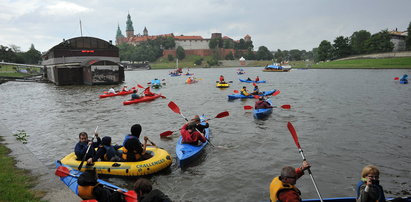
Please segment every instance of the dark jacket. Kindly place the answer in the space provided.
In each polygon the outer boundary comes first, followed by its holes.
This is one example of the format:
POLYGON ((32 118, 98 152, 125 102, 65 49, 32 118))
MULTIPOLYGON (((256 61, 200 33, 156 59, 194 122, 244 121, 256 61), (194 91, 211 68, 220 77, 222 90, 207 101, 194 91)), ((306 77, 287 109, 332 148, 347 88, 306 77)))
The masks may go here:
POLYGON ((139 197, 139 202, 171 202, 171 201, 168 196, 164 194, 164 193, 157 189, 155 189, 148 193, 143 195, 139 197))
MULTIPOLYGON (((82 160, 87 150, 88 146, 88 144, 83 142, 78 142, 75 147, 74 150, 75 153, 77 157, 77 160, 82 160)), ((101 140, 100 137, 97 137, 97 142, 93 142, 86 157, 91 158, 94 156, 95 152, 95 148, 96 148, 101 144, 101 140)))

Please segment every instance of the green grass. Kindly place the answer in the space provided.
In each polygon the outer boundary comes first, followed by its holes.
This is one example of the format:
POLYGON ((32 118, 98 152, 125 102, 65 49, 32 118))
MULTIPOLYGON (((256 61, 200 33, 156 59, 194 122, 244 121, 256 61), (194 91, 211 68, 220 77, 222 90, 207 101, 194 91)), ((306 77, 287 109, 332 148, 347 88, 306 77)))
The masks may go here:
POLYGON ((16 70, 13 65, 0 65, 0 77, 13 77, 22 78, 35 75, 38 75, 40 71, 40 68, 32 67, 27 69, 31 71, 31 73, 23 73, 16 71, 16 70))
MULTIPOLYGON (((207 65, 207 61, 211 59, 213 57, 209 56, 203 57, 201 56, 191 55, 189 56, 185 56, 187 57, 182 60, 179 60, 178 65, 180 68, 184 68, 191 67, 189 68, 200 67, 204 67, 207 65), (203 58, 202 64, 198 66, 193 64, 195 61, 202 58, 203 58)), ((168 59, 166 58, 159 58, 158 60, 152 63, 150 63, 150 66, 155 69, 172 69, 176 68, 176 58, 174 58, 174 61, 168 61, 168 59)))
POLYGON ((348 60, 336 61, 326 62, 315 64, 312 65, 311 68, 354 68, 352 69, 359 68, 380 69, 386 69, 384 68, 391 69, 389 68, 396 69, 407 68, 411 68, 411 57, 405 57, 401 58, 393 58, 371 59, 362 59, 348 60))
MULTIPOLYGON (((28 174, 29 171, 21 169, 16 168, 15 164, 15 160, 9 156, 10 150, 0 143, 0 198, 0 202, 13 201, 34 201, 32 202, 43 201, 39 199, 45 194, 41 192, 34 193, 30 188, 35 184, 36 179, 28 174)), ((3 140, 0 138, 0 142, 3 140)))

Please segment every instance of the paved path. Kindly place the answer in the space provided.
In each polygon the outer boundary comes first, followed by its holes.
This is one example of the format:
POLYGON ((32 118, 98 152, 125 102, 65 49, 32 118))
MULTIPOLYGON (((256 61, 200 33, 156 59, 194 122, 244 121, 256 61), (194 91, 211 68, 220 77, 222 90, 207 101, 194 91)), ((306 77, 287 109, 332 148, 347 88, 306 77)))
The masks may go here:
POLYGON ((17 160, 17 167, 28 170, 30 171, 32 175, 38 177, 38 184, 32 189, 40 191, 47 193, 42 199, 53 202, 78 202, 82 200, 76 195, 60 181, 58 177, 54 175, 55 169, 50 169, 43 165, 37 158, 25 145, 18 141, 17 141, 15 137, 9 129, 0 122, 0 135, 5 140, 1 143, 13 151, 9 154, 17 160))

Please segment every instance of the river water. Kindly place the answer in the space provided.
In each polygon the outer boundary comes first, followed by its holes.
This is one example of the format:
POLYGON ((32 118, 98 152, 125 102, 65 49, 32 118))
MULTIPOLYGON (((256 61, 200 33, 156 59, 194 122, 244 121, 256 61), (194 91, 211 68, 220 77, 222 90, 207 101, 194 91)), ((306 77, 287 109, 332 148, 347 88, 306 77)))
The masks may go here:
MULTIPOLYGON (((167 105, 169 101, 174 101, 188 118, 200 113, 212 117, 226 110, 231 113, 228 117, 210 120, 211 140, 215 147, 208 146, 200 160, 182 171, 174 162, 168 171, 151 177, 155 187, 161 190, 176 201, 269 201, 269 185, 273 177, 279 174, 282 167, 287 165, 300 166, 301 157, 287 127, 287 122, 292 122, 297 132, 301 146, 307 159, 312 165, 312 172, 323 198, 355 196, 355 184, 359 180, 362 167, 368 164, 374 164, 380 168, 380 179, 387 196, 409 196, 411 191, 411 160, 410 156, 411 146, 410 129, 411 119, 411 86, 400 84, 392 78, 411 73, 411 70, 294 70, 284 73, 264 72, 259 68, 245 68, 246 74, 238 76, 235 68, 190 69, 200 81, 190 85, 184 84, 186 76, 170 77, 167 70, 127 71, 125 84, 130 87, 138 84, 146 86, 149 81, 155 78, 163 79, 167 86, 152 92, 160 92, 168 98, 126 106, 121 103, 129 97, 116 97, 99 99, 98 95, 111 86, 58 86, 46 83, 8 82, 0 85, 0 117, 3 124, 8 126, 11 131, 25 130, 29 136, 27 146, 45 166, 53 167, 55 161, 72 152, 80 132, 85 131, 92 134, 97 125, 100 136, 111 136, 114 143, 121 143, 125 134, 129 132, 131 125, 139 122, 143 127, 142 136, 147 136, 158 145, 167 150, 175 159, 175 145, 178 133, 167 139, 160 139, 159 133, 169 130, 177 130, 184 122, 181 116, 171 111, 167 105), (259 86, 261 90, 279 89, 282 93, 271 98, 275 105, 291 104, 291 110, 276 108, 267 120, 254 120, 251 112, 242 110, 244 105, 254 105, 255 99, 228 101, 226 96, 246 85, 251 91, 252 85, 239 82, 238 78, 257 77, 268 82, 259 86), (222 73, 228 81, 234 81, 229 89, 215 88, 215 82, 222 73)), ((318 198, 310 178, 307 174, 298 180, 303 198, 318 198)), ((117 185, 130 188, 135 180, 111 177, 107 179, 117 185)))

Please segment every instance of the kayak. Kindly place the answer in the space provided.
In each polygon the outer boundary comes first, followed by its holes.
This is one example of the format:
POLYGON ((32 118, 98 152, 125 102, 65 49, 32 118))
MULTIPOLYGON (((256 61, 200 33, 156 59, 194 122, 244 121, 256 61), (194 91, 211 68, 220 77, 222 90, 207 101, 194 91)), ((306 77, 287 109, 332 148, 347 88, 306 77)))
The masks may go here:
POLYGON ((291 66, 287 65, 286 66, 276 65, 268 65, 262 70, 265 72, 287 72, 291 70, 291 66))
MULTIPOLYGON (((77 195, 78 195, 78 179, 79 177, 83 172, 74 169, 69 166, 66 165, 61 163, 60 161, 56 161, 55 166, 56 164, 56 170, 55 174, 60 177, 60 180, 72 191, 77 195)), ((127 189, 122 188, 100 179, 96 181, 101 184, 106 188, 111 190, 115 190, 120 189, 124 192, 124 198, 126 202, 131 201, 136 201, 137 197, 136 193, 132 190, 128 191, 127 189)))
MULTIPOLYGON (((231 94, 233 95, 228 95, 228 98, 229 100, 243 98, 254 98, 254 96, 253 95, 245 96, 241 94, 231 94)), ((260 96, 264 95, 265 96, 270 95, 277 91, 278 90, 273 90, 269 91, 262 91, 262 95, 261 93, 260 96)))
POLYGON ((181 76, 181 74, 177 73, 179 74, 168 74, 173 77, 174 76, 181 76))
MULTIPOLYGON (((208 141, 205 142, 198 145, 187 144, 183 144, 181 135, 180 136, 176 145, 176 150, 177 162, 179 166, 179 167, 183 167, 187 165, 190 162, 196 159, 201 153, 205 147, 208 143, 208 141)), ((210 133, 209 128, 205 128, 205 134, 204 134, 207 139, 209 139, 209 135, 210 133)), ((201 124, 205 125, 205 118, 203 114, 200 118, 202 123, 201 124)))
POLYGON ((158 98, 160 97, 164 97, 160 94, 156 94, 153 96, 144 96, 138 99, 124 101, 123 104, 123 105, 127 105, 143 102, 150 101, 158 98))
POLYGON ((250 80, 252 81, 242 79, 238 79, 242 82, 253 83, 266 83, 266 81, 264 80, 256 81, 250 80))
POLYGON ((183 75, 187 76, 191 76, 195 74, 193 73, 189 74, 191 73, 187 73, 183 75))
MULTIPOLYGON (((165 150, 157 147, 151 146, 147 146, 147 152, 153 156, 146 160, 134 162, 118 162, 102 161, 94 162, 94 165, 89 166, 84 163, 80 171, 84 171, 88 169, 95 169, 98 174, 101 174, 117 176, 139 176, 153 174, 158 172, 170 166, 172 162, 172 159, 169 153, 165 150)), ((77 169, 81 162, 75 158, 77 158, 74 151, 63 158, 60 162, 75 169, 77 169)), ((122 151, 122 148, 118 149, 122 151)))
POLYGON ((237 72, 238 76, 239 75, 245 74, 245 72, 237 72))
POLYGON ((117 93, 113 94, 115 93, 108 93, 101 95, 98 96, 101 98, 103 98, 117 96, 121 96, 131 94, 133 93, 133 90, 128 90, 130 91, 121 91, 117 93))
POLYGON ((400 80, 400 84, 408 84, 408 80, 400 80))
POLYGON ((198 82, 198 80, 189 80, 191 81, 186 80, 185 83, 188 84, 193 84, 198 82))
MULTIPOLYGON (((263 119, 267 117, 272 113, 273 109, 274 108, 268 108, 266 109, 253 109, 253 115, 255 119, 263 119)), ((265 100, 271 105, 272 105, 272 101, 269 99, 265 100)))
POLYGON ((223 83, 217 82, 216 85, 217 88, 227 88, 231 85, 228 83, 223 83))

